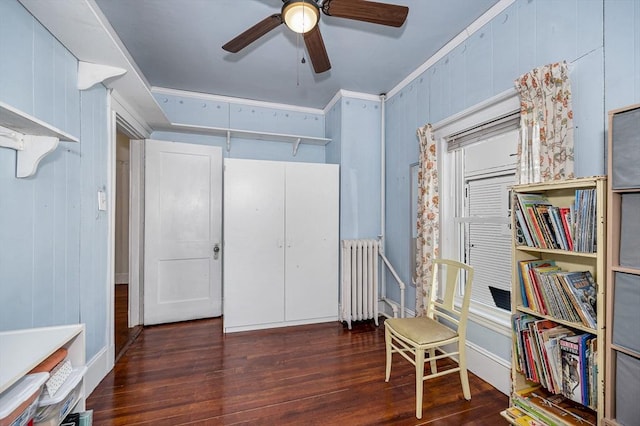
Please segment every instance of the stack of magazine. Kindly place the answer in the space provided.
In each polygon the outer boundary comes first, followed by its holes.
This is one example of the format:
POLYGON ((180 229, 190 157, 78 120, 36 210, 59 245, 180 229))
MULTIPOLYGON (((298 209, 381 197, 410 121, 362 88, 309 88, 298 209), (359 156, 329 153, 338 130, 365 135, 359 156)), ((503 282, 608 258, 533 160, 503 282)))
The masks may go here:
POLYGON ((537 318, 526 314, 516 314, 513 318, 513 329, 516 336, 514 340, 514 350, 517 355, 517 368, 528 380, 540 384, 552 394, 562 395, 571 400, 594 409, 597 405, 597 369, 596 365, 597 349, 597 340, 594 335, 587 333, 577 334, 572 330, 550 320, 537 318))
POLYGON ((596 426, 597 421, 595 412, 560 395, 555 395, 538 386, 538 387, 523 390, 512 395, 514 408, 519 411, 509 416, 515 418, 515 423, 520 425, 535 426, 563 425, 582 426, 596 426))
POLYGON ((596 194, 595 189, 582 189, 576 190, 574 203, 567 207, 559 207, 552 205, 544 195, 532 193, 515 193, 514 211, 516 220, 516 234, 520 237, 519 245, 548 249, 556 249, 581 252, 595 252, 597 243, 596 238, 596 194))
POLYGON ((570 322, 581 323, 586 326, 595 329, 597 320, 597 286, 590 271, 564 271, 556 265, 554 260, 548 259, 519 261, 519 277, 523 306, 542 314, 551 316, 570 322))

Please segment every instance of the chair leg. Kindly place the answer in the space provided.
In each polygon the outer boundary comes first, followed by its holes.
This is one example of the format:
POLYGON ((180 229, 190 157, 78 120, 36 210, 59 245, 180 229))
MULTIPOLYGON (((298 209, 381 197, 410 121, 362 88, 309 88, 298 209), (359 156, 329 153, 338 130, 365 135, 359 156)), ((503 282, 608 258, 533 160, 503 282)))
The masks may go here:
MULTIPOLYGON (((435 359, 432 359, 430 362, 430 373, 432 374, 437 373, 437 364, 435 359)), ((429 356, 430 358, 434 358, 436 355, 436 348, 433 348, 429 350, 429 356)))
POLYGON ((471 398, 468 376, 466 358, 466 346, 464 342, 460 340, 459 345, 459 357, 460 377, 463 391, 463 395, 466 400, 470 400, 471 398))
POLYGON ((392 355, 392 338, 391 333, 387 327, 385 327, 386 359, 385 377, 385 381, 388 382, 390 378, 391 369, 392 355))
POLYGON ((420 349, 416 349, 415 354, 416 383, 416 417, 421 420, 422 416, 422 405, 423 397, 424 375, 424 366, 425 350, 420 349))

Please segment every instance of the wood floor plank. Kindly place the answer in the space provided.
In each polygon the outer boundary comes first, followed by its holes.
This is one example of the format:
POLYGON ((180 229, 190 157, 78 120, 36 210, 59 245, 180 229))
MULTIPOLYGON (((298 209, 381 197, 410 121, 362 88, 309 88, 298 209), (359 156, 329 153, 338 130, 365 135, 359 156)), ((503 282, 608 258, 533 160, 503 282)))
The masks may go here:
MULTIPOLYGON (((222 334, 222 320, 217 318, 149 327, 145 329, 87 400, 87 408, 94 410, 94 424, 99 425, 371 425, 486 425, 506 424, 498 413, 508 405, 508 397, 470 373, 471 401, 464 401, 458 375, 454 374, 426 381, 424 391, 424 416, 422 420, 415 419, 415 382, 413 366, 399 357, 395 358, 390 383, 384 382, 384 327, 368 323, 356 324, 351 332, 339 322, 228 334, 222 334)), ((440 360, 439 368, 449 366, 452 361, 440 360)))

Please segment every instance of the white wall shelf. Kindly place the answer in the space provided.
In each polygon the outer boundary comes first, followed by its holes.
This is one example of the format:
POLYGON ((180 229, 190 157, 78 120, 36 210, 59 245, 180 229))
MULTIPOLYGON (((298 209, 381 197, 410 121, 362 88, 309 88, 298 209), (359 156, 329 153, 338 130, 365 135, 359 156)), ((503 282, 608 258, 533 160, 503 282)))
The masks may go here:
POLYGON ((36 172, 39 162, 48 154, 54 151, 60 140, 74 142, 80 142, 77 138, 54 127, 45 122, 0 101, 0 147, 15 149, 17 153, 16 177, 22 178, 32 176, 36 172))
POLYGON ((158 130, 199 134, 221 136, 226 136, 227 140, 226 150, 230 152, 231 140, 232 137, 239 138, 280 142, 284 142, 293 144, 293 155, 295 156, 300 144, 306 144, 320 146, 326 146, 332 139, 318 137, 255 131, 197 125, 177 123, 173 123, 168 126, 156 129, 158 130))

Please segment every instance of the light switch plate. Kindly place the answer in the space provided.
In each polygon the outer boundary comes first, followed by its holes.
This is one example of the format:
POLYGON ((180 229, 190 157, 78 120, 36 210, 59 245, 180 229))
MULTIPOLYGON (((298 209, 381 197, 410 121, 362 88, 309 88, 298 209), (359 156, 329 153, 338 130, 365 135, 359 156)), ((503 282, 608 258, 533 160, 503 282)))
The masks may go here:
POLYGON ((98 193, 98 210, 102 211, 106 211, 107 209, 106 194, 104 190, 99 190, 98 193))

